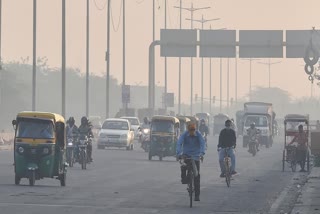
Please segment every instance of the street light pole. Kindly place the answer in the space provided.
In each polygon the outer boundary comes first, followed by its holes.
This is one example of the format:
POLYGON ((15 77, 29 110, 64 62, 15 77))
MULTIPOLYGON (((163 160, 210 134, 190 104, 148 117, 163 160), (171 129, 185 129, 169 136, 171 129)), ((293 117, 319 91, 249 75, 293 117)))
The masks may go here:
POLYGON ((237 103, 238 99, 238 61, 237 63, 238 59, 236 54, 235 61, 235 103, 237 103))
MULTIPOLYGON (((191 62, 191 88, 190 105, 190 115, 193 115, 193 59, 192 57, 190 58, 191 62)), ((193 3, 191 3, 191 8, 187 8, 181 7, 181 4, 180 7, 176 7, 174 8, 179 8, 181 10, 186 10, 190 12, 191 12, 191 20, 190 18, 191 24, 191 29, 193 29, 193 13, 196 11, 205 9, 209 9, 210 7, 195 8, 193 7, 193 3)))
POLYGON ((3 79, 2 62, 2 0, 0 0, 0 109, 3 101, 1 100, 3 100, 2 95, 3 79))
MULTIPOLYGON (((203 109, 203 101, 204 93, 203 95, 204 87, 204 60, 202 56, 201 61, 201 112, 205 111, 203 109)), ((201 29, 204 30, 204 23, 206 23, 212 21, 220 20, 220 18, 210 19, 204 19, 203 14, 202 17, 200 20, 192 19, 193 18, 189 19, 185 19, 188 20, 189 20, 201 23, 202 26, 201 29)))
POLYGON ((62 116, 65 117, 66 115, 66 0, 62 0, 62 116))
MULTIPOLYGON (((126 29, 126 22, 125 13, 126 15, 125 8, 126 10, 125 2, 127 1, 123 0, 123 77, 122 86, 122 90, 124 90, 126 83, 126 39, 125 35, 126 29)), ((124 99, 123 106, 125 115, 127 115, 127 112, 128 104, 124 99)), ((123 94, 123 91, 122 92, 123 94)))
MULTIPOLYGON (((181 57, 179 57, 179 87, 178 91, 179 89, 178 96, 178 113, 181 114, 181 57)), ((180 0, 180 29, 182 29, 182 0, 180 0)))
POLYGON ((89 117, 89 83, 89 77, 90 79, 89 72, 89 30, 90 32, 89 23, 89 16, 90 2, 91 1, 87 0, 87 7, 86 28, 86 116, 89 117))
POLYGON ((106 63, 106 68, 107 72, 106 77, 106 118, 110 117, 109 116, 109 101, 110 83, 110 16, 111 0, 108 0, 107 17, 107 44, 106 59, 105 57, 106 63))
POLYGON ((220 113, 222 113, 222 98, 223 100, 222 95, 222 58, 220 58, 220 113))
POLYGON ((227 62, 227 113, 229 114, 230 103, 229 102, 229 87, 231 86, 229 86, 230 70, 230 60, 228 57, 227 62))
POLYGON ((269 88, 271 88, 271 66, 277 64, 281 63, 281 61, 275 62, 272 63, 270 57, 267 63, 263 62, 258 62, 259 64, 263 64, 268 66, 268 70, 269 82, 269 88))
MULTIPOLYGON (((165 59, 165 85, 164 98, 164 102, 165 112, 167 112, 167 57, 165 57, 164 61, 165 59)), ((165 0, 165 29, 167 29, 167 0, 165 0)))
POLYGON ((36 73, 37 67, 36 69, 37 63, 37 56, 36 51, 37 43, 37 0, 33 0, 33 64, 32 83, 32 111, 35 111, 36 109, 36 73))

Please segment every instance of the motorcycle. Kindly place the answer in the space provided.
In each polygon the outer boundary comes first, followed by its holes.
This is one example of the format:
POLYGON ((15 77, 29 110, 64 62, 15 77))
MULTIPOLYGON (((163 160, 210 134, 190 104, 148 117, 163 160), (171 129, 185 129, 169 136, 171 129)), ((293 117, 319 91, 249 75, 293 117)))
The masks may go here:
POLYGON ((258 134, 251 136, 249 140, 249 153, 251 153, 253 157, 254 156, 255 156, 258 151, 258 134))
POLYGON ((205 148, 207 151, 208 146, 207 141, 207 134, 206 133, 202 133, 202 135, 205 141, 205 148))
POLYGON ((150 129, 142 129, 140 141, 141 141, 141 147, 145 152, 149 152, 150 146, 150 129))
POLYGON ((69 165, 69 167, 73 167, 74 161, 75 163, 74 151, 75 147, 73 138, 68 138, 67 143, 66 154, 66 158, 67 162, 69 165))
POLYGON ((81 163, 81 167, 83 170, 86 169, 87 160, 88 158, 87 159, 88 154, 87 153, 88 137, 86 136, 81 136, 79 141, 78 148, 78 161, 80 165, 81 163))

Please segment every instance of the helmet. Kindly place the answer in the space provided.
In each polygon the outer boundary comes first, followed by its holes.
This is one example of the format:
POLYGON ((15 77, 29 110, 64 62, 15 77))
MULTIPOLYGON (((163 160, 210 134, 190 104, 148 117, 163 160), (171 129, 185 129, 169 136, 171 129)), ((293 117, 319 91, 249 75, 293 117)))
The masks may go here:
POLYGON ((253 128, 255 127, 255 123, 254 122, 250 124, 250 127, 253 128))
POLYGON ((86 116, 83 116, 81 119, 81 124, 86 125, 84 124, 88 124, 88 120, 86 116))
POLYGON ((71 126, 75 124, 75 120, 74 117, 70 117, 68 120, 69 125, 71 125, 71 126))
POLYGON ((232 121, 230 120, 226 120, 225 122, 225 126, 228 127, 230 127, 232 123, 232 121))

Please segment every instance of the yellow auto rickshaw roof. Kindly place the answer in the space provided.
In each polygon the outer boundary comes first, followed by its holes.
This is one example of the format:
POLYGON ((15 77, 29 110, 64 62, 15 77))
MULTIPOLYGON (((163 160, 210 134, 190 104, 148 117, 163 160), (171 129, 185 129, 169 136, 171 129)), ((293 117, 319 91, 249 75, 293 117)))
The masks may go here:
POLYGON ((157 120, 165 120, 170 121, 174 123, 180 123, 179 119, 175 117, 171 116, 167 116, 157 115, 152 117, 152 121, 157 120))
POLYGON ((199 121, 199 118, 195 116, 185 116, 188 118, 192 121, 199 121))
POLYGON ((178 121, 182 121, 186 122, 186 123, 191 121, 190 118, 189 118, 186 116, 178 116, 176 117, 180 120, 178 121))
POLYGON ((61 115, 54 113, 44 112, 28 111, 24 111, 19 113, 18 112, 17 118, 33 118, 46 119, 50 119, 56 121, 54 122, 58 122, 65 123, 65 119, 61 115))

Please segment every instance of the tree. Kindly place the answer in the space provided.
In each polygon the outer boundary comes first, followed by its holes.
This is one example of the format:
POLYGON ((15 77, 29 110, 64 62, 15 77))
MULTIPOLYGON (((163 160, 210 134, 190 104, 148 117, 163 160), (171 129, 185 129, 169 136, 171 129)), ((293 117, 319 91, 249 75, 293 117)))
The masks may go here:
POLYGON ((290 107, 291 103, 290 104, 291 100, 290 94, 286 91, 276 87, 270 88, 257 87, 256 89, 252 91, 251 97, 251 101, 264 102, 272 103, 275 111, 278 117, 282 117, 288 113, 288 108, 290 107))

